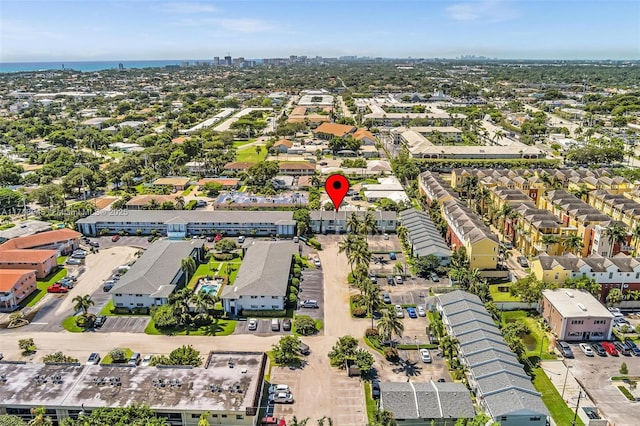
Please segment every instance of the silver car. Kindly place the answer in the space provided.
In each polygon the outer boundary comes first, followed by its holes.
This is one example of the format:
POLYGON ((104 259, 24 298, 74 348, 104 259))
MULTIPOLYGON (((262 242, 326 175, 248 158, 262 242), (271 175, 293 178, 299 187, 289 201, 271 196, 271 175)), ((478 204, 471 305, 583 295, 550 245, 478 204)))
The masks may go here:
POLYGON ((292 394, 288 392, 281 392, 269 395, 269 402, 278 403, 288 404, 294 402, 292 394))

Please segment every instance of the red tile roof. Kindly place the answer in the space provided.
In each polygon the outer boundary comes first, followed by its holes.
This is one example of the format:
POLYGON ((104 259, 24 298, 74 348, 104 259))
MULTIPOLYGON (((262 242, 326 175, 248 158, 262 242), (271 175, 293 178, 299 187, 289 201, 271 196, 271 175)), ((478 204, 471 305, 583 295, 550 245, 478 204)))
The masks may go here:
POLYGON ((25 275, 35 273, 33 269, 0 269, 0 291, 4 292, 8 292, 15 286, 16 282, 20 279, 25 275))
POLYGON ((224 167, 225 170, 236 169, 245 170, 257 163, 251 162, 230 162, 232 163, 227 163, 224 167))
POLYGON ((282 146, 280 145, 288 147, 286 148, 290 148, 293 146, 293 142, 289 140, 285 139, 282 139, 274 143, 273 147, 282 146))
POLYGON ((28 236, 12 239, 1 245, 0 246, 0 251, 19 249, 28 249, 65 241, 81 237, 83 235, 76 231, 69 229, 60 229, 40 233, 28 236))
POLYGON ((54 258, 58 254, 57 250, 6 250, 1 252, 0 263, 18 263, 22 262, 35 263, 43 263, 53 256, 54 258))
POLYGON ((323 123, 315 129, 315 133, 320 133, 329 134, 333 135, 337 137, 343 137, 350 133, 353 133, 356 129, 356 127, 350 125, 346 125, 334 123, 323 123))

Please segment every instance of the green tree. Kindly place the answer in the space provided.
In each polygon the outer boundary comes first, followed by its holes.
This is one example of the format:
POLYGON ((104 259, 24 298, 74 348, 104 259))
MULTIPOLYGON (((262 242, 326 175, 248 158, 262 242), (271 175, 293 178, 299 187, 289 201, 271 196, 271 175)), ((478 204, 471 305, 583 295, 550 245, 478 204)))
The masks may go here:
POLYGON ((39 407, 33 409, 34 418, 28 422, 28 426, 46 426, 53 425, 53 422, 50 417, 46 415, 46 411, 45 407, 39 407))
POLYGON ((619 370, 620 374, 623 375, 627 375, 628 373, 628 368, 626 362, 623 362, 620 367, 619 370))
POLYGON ((568 234, 564 239, 562 243, 567 251, 573 254, 577 254, 581 252, 584 247, 583 239, 579 235, 575 234, 568 234))
POLYGON ((15 185, 21 182, 21 178, 20 174, 24 172, 23 167, 16 164, 8 158, 2 157, 4 158, 0 158, 0 187, 4 187, 10 185, 15 185))
POLYGON ((613 222, 605 231, 605 235, 608 239, 611 245, 611 250, 609 254, 610 257, 614 255, 615 245, 621 246, 625 242, 627 234, 627 229, 622 223, 618 222, 613 222))
POLYGON ((348 235, 353 234, 357 235, 361 230, 362 228, 362 223, 358 215, 354 212, 352 212, 348 217, 347 219, 346 226, 349 233, 348 235))
POLYGON ((384 309, 381 313, 381 316, 376 325, 378 332, 382 335, 385 340, 391 340, 394 335, 398 337, 402 337, 404 326, 402 320, 398 318, 395 313, 388 309, 384 309))
POLYGON ((6 415, 0 415, 0 426, 26 426, 27 422, 26 424, 20 417, 13 415, 8 415, 4 414, 6 415))
POLYGON ((47 355, 43 358, 43 362, 46 363, 74 363, 78 362, 78 359, 73 357, 64 355, 62 352, 59 351, 54 353, 47 355))
POLYGON ((186 286, 189 282, 190 278, 195 272, 197 268, 197 266, 195 260, 190 256, 186 257, 181 260, 181 269, 185 274, 185 284, 186 286))
POLYGON ((621 290, 617 288, 613 288, 615 289, 611 289, 607 295, 606 299, 606 303, 610 306, 615 305, 621 303, 623 299, 623 295, 621 290))
POLYGON ((191 345, 184 345, 173 350, 168 357, 161 355, 153 356, 149 365, 168 365, 189 366, 198 367, 202 364, 202 360, 200 357, 200 352, 192 347, 191 345))
POLYGON ((34 342, 33 338, 26 338, 24 339, 20 339, 18 342, 19 349, 21 349, 22 353, 24 356, 32 354, 36 352, 36 346, 34 342))
POLYGON ((369 233, 374 234, 377 232, 377 226, 376 221, 373 215, 370 211, 366 211, 366 212, 362 220, 362 227, 361 231, 363 231, 365 235, 365 240, 368 241, 367 237, 369 233))
POLYGON ((374 414, 374 418, 373 422, 368 425, 370 426, 397 426, 397 422, 394 417, 392 412, 388 410, 377 410, 374 414))
POLYGON ((310 228, 310 214, 309 209, 305 208, 297 208, 294 212, 293 218, 297 223, 297 231, 298 235, 305 235, 309 232, 310 228))
POLYGON ((125 350, 124 350, 120 348, 116 348, 109 352, 109 355, 114 363, 122 363, 126 361, 127 361, 126 354, 125 350))
POLYGON ((345 362, 349 359, 353 360, 355 356, 358 346, 358 340, 352 336, 346 335, 347 336, 340 337, 337 342, 332 348, 328 355, 330 359, 330 364, 334 367, 338 367, 342 369, 346 368, 345 362))
POLYGON ((414 267, 418 275, 422 277, 427 277, 430 273, 435 272, 440 265, 440 258, 439 258, 433 254, 428 255, 423 257, 417 257, 414 261, 414 267))
POLYGON ((279 172, 279 167, 277 162, 271 161, 262 161, 252 166, 247 169, 246 177, 246 184, 257 187, 263 187, 273 179, 279 172))
POLYGON ((175 314, 173 306, 169 304, 159 306, 155 306, 151 308, 151 317, 154 323, 155 327, 161 329, 174 328, 179 325, 179 320, 175 314))
POLYGON ((319 330, 317 330, 315 321, 310 317, 306 315, 296 316, 294 323, 294 327, 296 332, 304 336, 315 334, 319 330))
POLYGON ((216 182, 208 182, 203 185, 204 186, 200 189, 206 193, 208 197, 217 197, 223 188, 223 187, 220 183, 216 182))
POLYGON ((210 412, 206 411, 208 412, 201 413, 197 426, 211 426, 210 422, 208 420, 209 415, 210 417, 210 412))
POLYGON ((118 426, 170 426, 166 420, 156 417, 155 412, 145 405, 133 405, 128 407, 108 408, 98 408, 76 420, 70 419, 64 419, 62 426, 101 426, 105 425, 118 426))
POLYGON ((0 188, 0 214, 9 214, 17 211, 22 210, 23 200, 23 195, 19 192, 4 188, 0 188))
POLYGON ((88 295, 80 296, 81 295, 75 296, 72 300, 74 303, 74 309, 77 313, 77 311, 82 311, 83 315, 86 316, 89 308, 95 304, 90 295, 86 294, 88 295))
POLYGON ((225 253, 228 253, 232 251, 237 249, 237 245, 232 240, 228 239, 223 239, 219 241, 214 246, 215 250, 225 253))
POLYGON ((371 327, 374 328, 374 313, 378 311, 384 304, 381 298, 381 289, 368 278, 362 292, 362 306, 365 308, 367 315, 371 317, 371 327))
POLYGON ((272 351, 276 363, 280 365, 294 365, 299 363, 300 359, 300 340, 297 336, 291 335, 280 337, 278 344, 273 345, 272 351))

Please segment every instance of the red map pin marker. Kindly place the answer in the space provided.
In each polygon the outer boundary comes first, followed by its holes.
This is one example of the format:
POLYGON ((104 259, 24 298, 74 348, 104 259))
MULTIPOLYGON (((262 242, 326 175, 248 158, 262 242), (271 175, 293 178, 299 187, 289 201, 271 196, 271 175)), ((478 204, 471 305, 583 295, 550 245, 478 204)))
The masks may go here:
POLYGON ((326 179, 325 185, 325 189, 335 207, 337 212, 341 204, 350 187, 348 179, 344 176, 340 174, 333 174, 326 179))

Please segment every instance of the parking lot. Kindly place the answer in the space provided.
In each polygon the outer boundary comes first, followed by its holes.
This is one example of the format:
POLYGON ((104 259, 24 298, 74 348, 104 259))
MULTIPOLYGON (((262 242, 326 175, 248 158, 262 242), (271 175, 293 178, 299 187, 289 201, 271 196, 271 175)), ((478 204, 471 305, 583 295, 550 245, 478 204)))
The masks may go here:
POLYGON ((299 307, 297 311, 297 315, 307 315, 314 319, 324 320, 324 299, 323 278, 322 269, 320 268, 310 267, 303 270, 301 284, 300 283, 299 301, 302 302, 305 300, 317 300, 319 308, 316 309, 299 307))
MULTIPOLYGON (((94 241, 99 243, 98 250, 106 249, 114 247, 118 247, 125 246, 146 249, 152 244, 148 240, 149 236, 123 236, 119 238, 117 242, 112 241, 113 236, 100 236, 102 237, 89 238, 90 241, 94 241)), ((84 249, 88 250, 92 248, 83 242, 81 244, 84 249)))
MULTIPOLYGON (((571 359, 565 359, 565 365, 569 366, 569 376, 575 377, 582 387, 611 424, 618 426, 625 425, 634 425, 638 424, 637 420, 640 416, 640 405, 627 400, 617 388, 617 382, 610 381, 611 377, 620 375, 619 370, 622 363, 626 363, 630 376, 640 376, 640 357, 630 356, 611 356, 601 357, 597 355, 593 357, 588 357, 582 353, 577 344, 570 344, 575 358, 571 359)), ((547 372, 549 376, 561 393, 564 382, 564 377, 568 371, 563 367, 559 373, 547 372)), ((565 393, 565 400, 569 400, 569 407, 575 407, 575 400, 578 394, 578 389, 573 389, 569 379, 565 393)))
POLYGON ((139 333, 143 333, 150 319, 149 317, 121 316, 109 316, 101 328, 93 330, 96 332, 120 332, 139 333))
POLYGON ((284 331, 282 327, 282 317, 280 320, 281 325, 279 331, 273 331, 271 328, 271 318, 257 318, 258 325, 256 330, 248 330, 248 319, 243 319, 238 322, 235 329, 234 334, 252 334, 265 336, 272 335, 284 335, 291 334, 291 331, 284 331))

